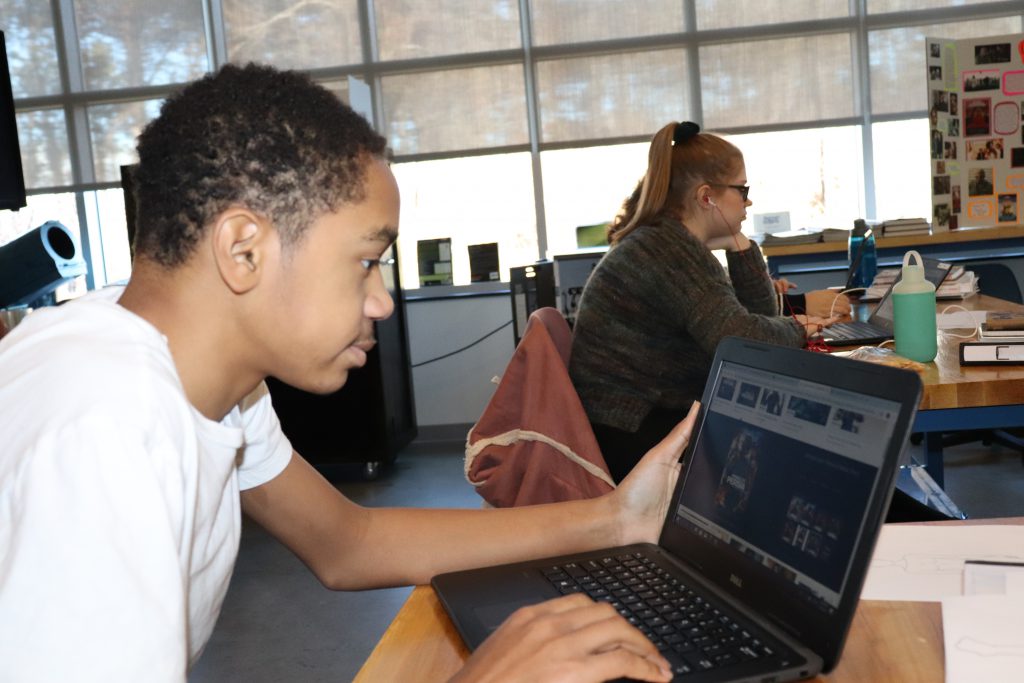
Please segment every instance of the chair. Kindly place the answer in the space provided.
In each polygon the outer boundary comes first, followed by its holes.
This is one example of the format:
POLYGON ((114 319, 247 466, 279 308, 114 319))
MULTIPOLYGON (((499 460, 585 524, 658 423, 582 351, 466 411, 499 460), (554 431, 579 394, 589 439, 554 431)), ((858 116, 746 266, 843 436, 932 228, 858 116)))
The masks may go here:
POLYGON ((571 346, 571 332, 566 320, 556 308, 544 307, 531 313, 526 329, 507 366, 489 403, 467 436, 465 466, 466 477, 486 503, 499 508, 596 497, 615 488, 583 407, 568 374, 568 362, 571 346))
MULTIPOLYGON (((988 262, 961 263, 965 270, 973 271, 978 280, 979 293, 1017 303, 1024 303, 1019 283, 1012 269, 1005 264, 988 262)), ((980 440, 986 446, 994 443, 1020 451, 1024 463, 1024 439, 1007 431, 999 429, 986 429, 951 433, 943 436, 943 447, 953 446, 980 440)))

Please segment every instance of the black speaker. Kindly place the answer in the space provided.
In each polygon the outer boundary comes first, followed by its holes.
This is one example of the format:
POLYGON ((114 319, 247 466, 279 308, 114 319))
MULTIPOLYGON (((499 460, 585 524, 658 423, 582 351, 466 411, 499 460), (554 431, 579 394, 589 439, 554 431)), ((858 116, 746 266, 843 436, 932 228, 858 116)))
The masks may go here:
POLYGON ((0 308, 31 303, 40 297, 50 293, 59 286, 87 272, 87 265, 80 255, 77 241, 68 228, 56 221, 49 221, 0 248, 0 308))

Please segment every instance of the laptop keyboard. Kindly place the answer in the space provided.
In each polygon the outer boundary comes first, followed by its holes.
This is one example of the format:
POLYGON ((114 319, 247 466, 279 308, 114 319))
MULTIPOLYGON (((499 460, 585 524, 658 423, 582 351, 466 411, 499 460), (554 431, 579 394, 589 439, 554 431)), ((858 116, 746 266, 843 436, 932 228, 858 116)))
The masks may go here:
POLYGON ((676 674, 705 671, 719 667, 775 655, 776 646, 768 644, 698 595, 677 578, 640 553, 633 553, 543 568, 543 574, 561 594, 585 593, 595 600, 609 603, 625 618, 647 636, 671 663, 676 674))
POLYGON ((861 321, 852 321, 854 322, 837 323, 830 325, 826 332, 826 336, 831 339, 855 340, 866 338, 873 338, 886 335, 880 328, 861 321))

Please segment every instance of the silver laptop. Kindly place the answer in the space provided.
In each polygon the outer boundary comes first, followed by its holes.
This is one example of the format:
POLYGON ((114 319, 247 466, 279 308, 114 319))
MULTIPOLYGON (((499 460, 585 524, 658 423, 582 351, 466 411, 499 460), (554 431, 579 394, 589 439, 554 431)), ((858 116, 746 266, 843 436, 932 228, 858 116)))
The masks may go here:
MULTIPOLYGON (((893 339, 893 305, 891 294, 896 282, 894 281, 884 293, 866 321, 856 320, 834 324, 822 330, 822 339, 826 344, 839 345, 874 344, 893 339)), ((950 272, 950 264, 934 259, 922 258, 925 272, 925 279, 932 283, 937 290, 950 272)))
POLYGON ((431 582, 467 646, 476 648, 518 607, 578 591, 609 603, 648 636, 672 664, 678 681, 780 681, 806 678, 831 670, 838 661, 858 600, 868 563, 893 491, 900 456, 906 444, 921 393, 921 382, 915 373, 847 359, 729 337, 719 345, 704 395, 698 421, 658 544, 641 544, 440 575, 431 582))

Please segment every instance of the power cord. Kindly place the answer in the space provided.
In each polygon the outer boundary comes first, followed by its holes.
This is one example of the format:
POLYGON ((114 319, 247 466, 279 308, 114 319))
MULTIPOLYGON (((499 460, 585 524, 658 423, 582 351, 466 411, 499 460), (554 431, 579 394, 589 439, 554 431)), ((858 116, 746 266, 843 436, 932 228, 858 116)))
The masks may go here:
POLYGON ((462 352, 476 345, 505 328, 513 324, 513 320, 508 321, 471 343, 463 347, 437 357, 411 365, 412 368, 416 368, 445 359, 462 352))

